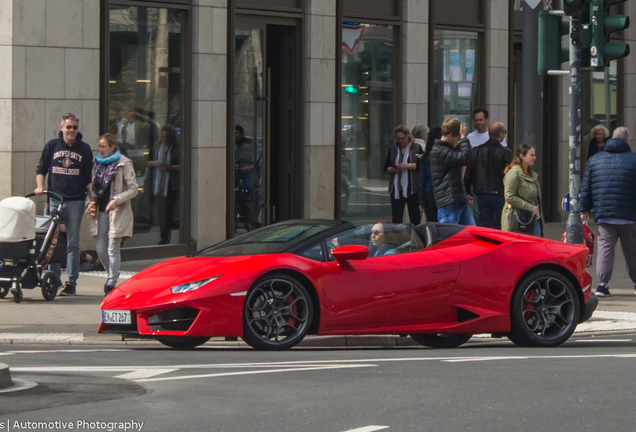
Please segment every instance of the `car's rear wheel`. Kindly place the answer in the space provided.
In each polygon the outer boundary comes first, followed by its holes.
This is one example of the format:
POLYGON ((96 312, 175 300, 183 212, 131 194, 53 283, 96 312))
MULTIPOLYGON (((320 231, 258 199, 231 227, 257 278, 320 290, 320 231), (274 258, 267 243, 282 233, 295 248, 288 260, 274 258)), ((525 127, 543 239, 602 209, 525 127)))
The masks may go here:
POLYGON ((172 348, 185 350, 194 348, 207 342, 211 337, 189 337, 169 336, 156 339, 162 344, 172 348))
POLYGON ((511 309, 511 331, 508 336, 511 341, 519 346, 544 347, 551 347, 563 344, 573 333, 579 320, 580 312, 579 298, 575 288, 568 278, 553 270, 540 270, 524 278, 516 288, 512 298, 511 309))
POLYGON ((410 337, 421 345, 432 348, 455 348, 467 342, 472 336, 472 334, 411 334, 410 337))
POLYGON ((310 329, 313 318, 313 310, 311 296, 303 284, 296 279, 284 274, 272 274, 265 276, 257 281, 248 292, 245 300, 243 316, 243 339, 255 349, 266 350, 282 350, 291 348, 300 342, 306 335, 310 329))

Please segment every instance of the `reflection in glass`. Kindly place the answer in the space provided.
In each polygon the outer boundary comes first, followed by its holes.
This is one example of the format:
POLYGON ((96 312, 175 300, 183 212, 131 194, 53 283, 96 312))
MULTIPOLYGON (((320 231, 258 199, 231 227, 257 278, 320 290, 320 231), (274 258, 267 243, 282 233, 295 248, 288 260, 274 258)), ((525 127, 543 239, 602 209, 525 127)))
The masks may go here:
POLYGON ((434 76, 432 114, 433 121, 431 127, 439 127, 446 118, 457 118, 470 129, 473 125, 471 117, 472 110, 476 108, 475 104, 478 88, 478 68, 476 63, 478 56, 478 33, 444 30, 435 30, 434 39, 434 76))
POLYGON ((235 93, 234 102, 235 124, 235 185, 234 192, 235 206, 234 219, 235 233, 243 233, 259 227, 265 223, 264 219, 262 198, 263 194, 263 174, 262 147, 264 136, 264 131, 266 102, 264 84, 264 30, 252 29, 236 29, 235 38, 236 45, 235 60, 235 93))
POLYGON ((343 43, 341 50, 342 74, 341 103, 341 218, 353 221, 370 222, 391 215, 390 199, 387 190, 388 175, 383 170, 384 160, 393 142, 393 130, 395 126, 395 92, 394 87, 395 71, 395 54, 394 31, 392 26, 362 24, 344 22, 342 32, 343 43))
POLYGON ((112 5, 109 12, 109 66, 108 107, 109 131, 116 135, 122 153, 132 159, 140 189, 139 194, 132 202, 135 218, 134 237, 126 242, 126 246, 140 246, 158 244, 178 243, 181 237, 179 232, 180 208, 179 202, 181 182, 180 162, 182 149, 179 145, 181 133, 183 46, 182 28, 183 12, 173 9, 112 5), (170 236, 173 230, 178 231, 176 236, 170 236))

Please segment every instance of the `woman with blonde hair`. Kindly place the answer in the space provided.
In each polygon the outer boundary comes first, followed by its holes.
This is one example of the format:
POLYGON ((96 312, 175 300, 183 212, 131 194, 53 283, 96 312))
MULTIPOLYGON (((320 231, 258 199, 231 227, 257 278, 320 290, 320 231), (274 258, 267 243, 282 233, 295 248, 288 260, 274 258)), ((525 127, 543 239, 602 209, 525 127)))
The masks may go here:
POLYGON ((415 140, 408 127, 399 124, 394 131, 395 141, 388 153, 385 161, 384 170, 391 175, 389 183, 389 191, 391 199, 392 217, 392 223, 402 223, 405 204, 408 208, 410 222, 415 225, 420 225, 421 217, 418 194, 419 172, 420 159, 423 155, 423 149, 415 140))
POLYGON ((115 134, 107 133, 98 138, 99 152, 94 161, 89 201, 86 211, 88 217, 92 219, 90 228, 92 236, 96 237, 96 250, 99 258, 108 274, 108 278, 104 288, 105 295, 115 288, 118 279, 121 260, 120 249, 122 238, 132 237, 133 231, 133 214, 130 200, 138 194, 138 187, 134 168, 131 160, 120 153, 115 134))
POLYGON ((541 190, 538 180, 538 174, 531 170, 536 160, 536 149, 524 143, 517 148, 516 156, 511 164, 504 170, 504 194, 506 202, 502 214, 502 230, 520 232, 542 237, 541 208, 541 190))
POLYGON ((608 141, 610 135, 608 130, 604 125, 599 124, 591 129, 590 134, 592 138, 589 144, 588 149, 587 160, 588 160, 597 153, 603 150, 606 142, 608 141))

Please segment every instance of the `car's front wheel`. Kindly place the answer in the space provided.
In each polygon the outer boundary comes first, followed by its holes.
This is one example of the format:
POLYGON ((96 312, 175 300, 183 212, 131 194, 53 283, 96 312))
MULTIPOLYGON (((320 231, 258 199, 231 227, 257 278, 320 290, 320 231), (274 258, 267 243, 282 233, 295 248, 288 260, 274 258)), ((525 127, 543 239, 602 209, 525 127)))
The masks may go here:
POLYGON ((559 272, 552 270, 543 270, 532 273, 522 280, 513 294, 511 306, 511 331, 508 336, 511 341, 519 346, 550 347, 561 345, 571 337, 579 321, 580 309, 579 298, 575 288, 571 282, 559 272))
POLYGON ((167 337, 158 338, 157 340, 164 345, 172 348, 185 350, 192 349, 207 342, 211 337, 195 337, 165 336, 167 337))
POLYGON ((257 281, 247 293, 243 313, 243 339, 255 349, 266 350, 282 350, 291 348, 300 342, 306 335, 310 329, 313 318, 313 310, 311 296, 303 284, 293 277, 283 274, 273 274, 265 276, 257 281))
POLYGON ((432 348, 455 348, 467 342, 472 336, 472 334, 411 334, 410 337, 421 345, 432 348))

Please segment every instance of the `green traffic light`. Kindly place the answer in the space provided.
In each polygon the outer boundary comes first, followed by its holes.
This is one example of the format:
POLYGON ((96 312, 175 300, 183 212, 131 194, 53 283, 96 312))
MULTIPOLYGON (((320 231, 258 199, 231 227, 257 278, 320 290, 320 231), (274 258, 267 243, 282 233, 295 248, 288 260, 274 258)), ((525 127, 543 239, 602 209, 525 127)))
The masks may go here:
POLYGON ((358 94, 360 93, 359 89, 353 86, 346 86, 344 90, 348 93, 357 95, 358 94))

